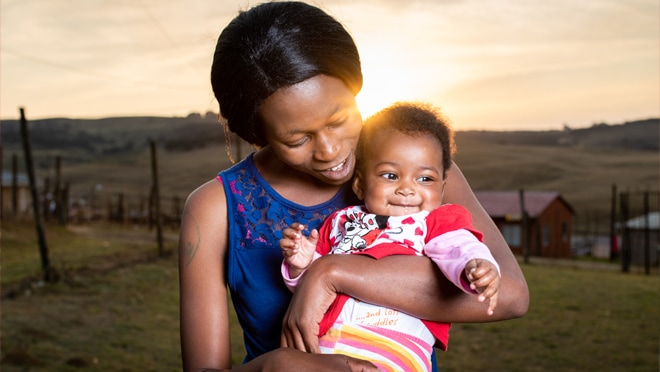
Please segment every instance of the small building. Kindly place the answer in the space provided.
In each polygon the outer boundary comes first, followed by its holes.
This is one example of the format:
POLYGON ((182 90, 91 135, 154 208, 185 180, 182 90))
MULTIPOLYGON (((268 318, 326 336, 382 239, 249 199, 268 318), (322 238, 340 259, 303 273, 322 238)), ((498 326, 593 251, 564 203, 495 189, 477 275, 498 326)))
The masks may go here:
POLYGON ((481 191, 474 194, 498 227, 514 254, 523 255, 524 242, 527 242, 529 256, 535 256, 553 258, 568 258, 572 257, 571 248, 571 239, 573 218, 575 213, 571 205, 557 192, 531 191, 523 191, 525 208, 527 216, 527 237, 523 236, 524 222, 521 205, 520 191, 481 191))
POLYGON ((15 178, 12 172, 3 171, 2 176, 1 199, 2 197, 2 216, 19 216, 32 213, 31 209, 32 205, 31 195, 29 182, 26 174, 17 174, 15 178))

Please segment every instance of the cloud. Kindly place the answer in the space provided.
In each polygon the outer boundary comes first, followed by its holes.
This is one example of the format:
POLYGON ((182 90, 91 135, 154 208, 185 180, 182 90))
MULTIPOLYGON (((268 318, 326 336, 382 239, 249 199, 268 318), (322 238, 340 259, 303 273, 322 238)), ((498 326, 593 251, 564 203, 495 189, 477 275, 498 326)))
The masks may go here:
MULTIPOLYGON (((604 0, 596 2, 510 0, 497 2, 414 0, 313 0, 343 23, 355 38, 363 60, 365 79, 364 95, 374 94, 372 106, 376 108, 398 99, 417 98, 430 100, 477 126, 485 126, 494 120, 520 125, 528 121, 562 124, 548 107, 566 103, 563 120, 590 124, 589 115, 609 121, 657 114, 658 90, 658 2, 654 0, 604 0), (623 98, 619 91, 641 99, 623 98), (564 97, 581 100, 579 105, 564 97)), ((257 3, 251 0, 221 1, 125 0, 7 0, 0 2, 0 75, 0 116, 15 117, 17 105, 24 105, 34 117, 64 116, 91 117, 138 114, 183 115, 193 111, 217 110, 208 79, 212 53, 219 32, 239 11, 257 3)))

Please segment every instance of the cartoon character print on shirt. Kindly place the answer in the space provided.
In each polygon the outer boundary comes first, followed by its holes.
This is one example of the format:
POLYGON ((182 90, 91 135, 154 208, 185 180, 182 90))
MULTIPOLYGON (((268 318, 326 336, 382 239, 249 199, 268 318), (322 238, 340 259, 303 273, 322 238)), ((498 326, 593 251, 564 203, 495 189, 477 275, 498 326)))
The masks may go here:
MULTIPOLYGON (((361 251, 369 247, 388 226, 388 216, 384 216, 372 214, 368 214, 358 210, 352 210, 340 217, 339 226, 337 226, 339 231, 336 231, 336 240, 340 240, 334 251, 336 253, 348 253, 357 251, 361 251)), ((389 233, 397 233, 390 228, 389 233)))

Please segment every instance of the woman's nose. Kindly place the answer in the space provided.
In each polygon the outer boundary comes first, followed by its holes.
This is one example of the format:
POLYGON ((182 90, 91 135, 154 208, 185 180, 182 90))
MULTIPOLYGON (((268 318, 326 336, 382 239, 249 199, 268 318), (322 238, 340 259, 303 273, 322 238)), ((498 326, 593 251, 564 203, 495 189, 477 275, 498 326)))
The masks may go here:
POLYGON ((335 142, 332 137, 328 135, 317 136, 316 146, 314 151, 314 155, 317 160, 326 161, 330 161, 334 160, 338 153, 339 147, 336 140, 335 142))

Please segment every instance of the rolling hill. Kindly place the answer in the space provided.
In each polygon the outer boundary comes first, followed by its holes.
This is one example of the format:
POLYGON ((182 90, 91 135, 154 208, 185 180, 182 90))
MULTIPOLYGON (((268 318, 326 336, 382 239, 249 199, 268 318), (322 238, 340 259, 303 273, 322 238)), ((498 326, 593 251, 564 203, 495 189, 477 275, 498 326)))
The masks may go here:
MULTIPOLYGON (((616 185, 618 191, 637 193, 647 190, 657 191, 659 181, 660 119, 649 119, 613 125, 597 124, 589 128, 551 131, 457 131, 455 137, 458 151, 455 160, 475 190, 512 190, 525 189, 559 191, 577 211, 597 211, 608 214, 612 187, 616 185)), ((146 194, 151 186, 149 140, 157 143, 161 195, 176 195, 183 198, 199 184, 214 177, 217 172, 231 165, 226 152, 226 144, 222 126, 217 123, 216 115, 210 113, 204 116, 194 115, 184 118, 142 117, 122 117, 91 120, 58 118, 29 121, 30 139, 38 177, 53 177, 55 157, 61 157, 63 182, 69 182, 72 194, 84 194, 97 185, 104 185, 105 191, 146 194)), ((4 171, 11 170, 12 157, 18 157, 20 169, 24 169, 19 124, 16 120, 1 121, 4 171)))

